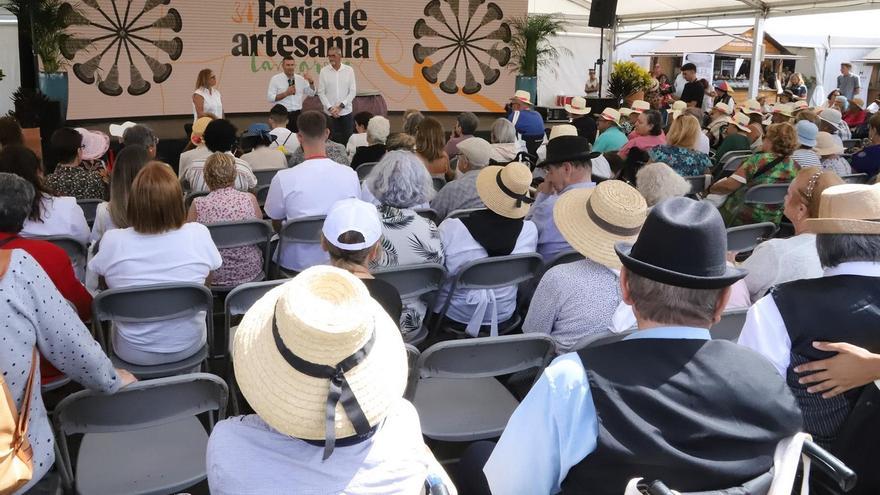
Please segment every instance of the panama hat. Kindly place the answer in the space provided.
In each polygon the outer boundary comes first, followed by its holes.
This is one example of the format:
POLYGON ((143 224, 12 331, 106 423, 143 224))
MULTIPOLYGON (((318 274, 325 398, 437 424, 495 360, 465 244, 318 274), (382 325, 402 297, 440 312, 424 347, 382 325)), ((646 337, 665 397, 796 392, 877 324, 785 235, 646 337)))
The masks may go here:
POLYGON ((561 124, 555 126, 551 128, 550 134, 548 138, 548 142, 553 140, 559 137, 566 136, 577 136, 578 132, 576 127, 570 124, 561 124))
POLYGON ((734 125, 741 130, 745 132, 750 132, 751 130, 749 127, 750 122, 749 117, 744 114, 740 112, 736 112, 732 117, 728 117, 727 120, 728 123, 734 125))
POLYGON ((835 126, 839 126, 842 120, 842 115, 840 111, 836 109, 832 108, 824 108, 819 115, 819 118, 824 121, 835 126))
POLYGON ((531 100, 531 96, 529 92, 524 90, 517 90, 514 95, 511 99, 511 101, 515 101, 526 104, 530 106, 533 105, 531 100))
POLYGON ((212 122, 213 118, 209 117, 202 117, 198 119, 193 125, 190 137, 190 141, 195 145, 199 145, 202 141, 202 137, 208 125, 212 122))
POLYGON ((670 106, 670 110, 674 111, 679 110, 679 111, 684 110, 687 108, 687 103, 681 100, 675 100, 670 106))
POLYGON ((370 295, 364 283, 348 272, 332 266, 322 265, 306 269, 290 281, 270 291, 249 309, 238 327, 233 340, 233 360, 236 380, 242 393, 257 414, 276 431, 295 438, 325 442, 324 460, 331 454, 337 439, 367 434, 382 421, 402 396, 406 385, 408 372, 406 352, 397 324, 370 295))
POLYGON ((554 206, 553 213, 554 222, 564 238, 573 248, 586 257, 609 268, 619 269, 622 264, 615 253, 614 246, 616 242, 624 241, 633 242, 638 234, 647 215, 647 204, 642 195, 633 187, 620 180, 608 180, 600 183, 594 188, 573 189, 561 195, 554 206))
POLYGON ((619 114, 623 117, 627 117, 632 114, 637 112, 631 108, 623 107, 619 109, 619 114))
POLYGON ((488 209, 501 216, 515 219, 522 218, 528 213, 530 206, 534 201, 529 195, 532 178, 532 172, 529 167, 520 162, 512 162, 504 166, 489 166, 481 170, 477 178, 476 187, 479 196, 488 209))
POLYGON ((127 121, 121 124, 110 124, 109 129, 109 134, 114 137, 123 138, 124 134, 126 130, 138 124, 130 121, 127 121))
POLYGON ((602 153, 595 152, 591 152, 591 146, 587 138, 576 135, 567 135, 565 136, 558 136, 553 139, 550 139, 546 146, 546 159, 538 165, 541 167, 548 165, 574 161, 580 162, 590 160, 599 156, 602 153))
POLYGON ((757 100, 753 99, 748 99, 740 108, 741 111, 746 114, 754 114, 763 115, 763 111, 762 106, 757 100))
POLYGON ((647 101, 641 100, 634 100, 631 107, 633 112, 640 114, 646 111, 650 110, 650 105, 647 101))
POLYGON ((778 104, 773 106, 772 114, 780 114, 784 116, 789 118, 793 116, 793 105, 789 103, 782 104, 778 104))
POLYGON ((817 133, 816 140, 816 144, 813 150, 820 156, 839 155, 844 153, 845 150, 842 142, 835 138, 832 134, 822 131, 817 133))
POLYGON ((864 109, 865 105, 864 100, 859 97, 855 97, 849 101, 850 104, 855 106, 860 109, 864 109))
POLYGON ((799 100, 792 103, 792 114, 795 114, 800 111, 805 110, 809 108, 809 104, 805 101, 803 100, 799 100))
POLYGON ((618 242, 614 247, 622 264, 627 270, 654 281, 673 286, 696 289, 720 289, 731 285, 746 276, 746 271, 728 265, 726 261, 727 249, 727 234, 723 220, 717 208, 711 204, 682 197, 674 197, 662 201, 653 207, 634 243, 618 242))
POLYGON ((621 113, 617 110, 612 108, 605 108, 599 116, 600 119, 611 122, 615 125, 619 126, 620 124, 621 113))
POLYGON ((99 159, 105 155, 109 148, 110 140, 109 136, 103 132, 90 130, 83 128, 74 128, 82 137, 82 144, 83 148, 82 159, 87 160, 94 160, 99 159))
POLYGON ((880 234, 880 224, 877 220, 880 216, 880 184, 842 184, 827 188, 823 191, 820 199, 818 217, 805 220, 807 232, 818 234, 880 234))
POLYGON ((586 106, 586 99, 582 97, 574 97, 569 104, 563 105, 567 113, 578 115, 585 115, 590 113, 591 108, 586 106))
POLYGON ((722 102, 718 102, 713 106, 712 110, 715 111, 721 112, 722 114, 727 115, 730 113, 730 108, 726 103, 722 102))

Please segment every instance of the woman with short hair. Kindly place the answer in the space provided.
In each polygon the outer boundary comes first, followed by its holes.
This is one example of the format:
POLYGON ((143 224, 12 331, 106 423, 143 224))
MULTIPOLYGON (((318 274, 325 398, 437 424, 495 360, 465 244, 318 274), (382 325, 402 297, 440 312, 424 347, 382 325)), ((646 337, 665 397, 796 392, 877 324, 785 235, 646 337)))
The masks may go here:
POLYGON ((701 131, 700 123, 693 115, 685 114, 674 120, 666 137, 667 143, 653 147, 649 151, 652 161, 665 163, 682 176, 693 176, 705 174, 711 169, 712 165, 709 155, 696 150, 701 131))
MULTIPOLYGON (((208 225, 214 223, 262 219, 262 212, 255 196, 251 193, 238 191, 234 187, 236 177, 235 158, 227 153, 214 153, 206 159, 204 171, 205 181, 210 191, 208 195, 194 198, 187 215, 187 221, 208 225)), ((212 273, 212 285, 230 288, 248 282, 263 279, 263 258, 257 245, 227 248, 219 250, 222 260, 222 266, 212 273)))
POLYGON ((88 242, 89 228, 83 212, 75 198, 67 196, 55 196, 50 188, 45 185, 42 164, 34 152, 23 146, 15 145, 0 149, 0 172, 13 173, 27 180, 36 192, 31 207, 31 211, 21 231, 22 237, 51 236, 64 236, 71 237, 84 244, 88 242))
POLYGON ((75 197, 77 199, 105 199, 107 195, 107 184, 102 173, 96 170, 88 170, 83 166, 84 148, 84 136, 74 129, 65 127, 56 130, 51 136, 50 143, 53 152, 59 161, 53 173, 48 175, 45 180, 47 187, 59 195, 75 197))
POLYGON ((660 162, 656 162, 645 165, 636 174, 636 187, 645 199, 648 207, 652 207, 663 200, 672 197, 685 196, 690 190, 690 186, 686 180, 677 172, 665 163, 660 162))
POLYGON ((410 109, 405 113, 404 118, 403 133, 415 137, 417 132, 418 127, 425 118, 425 116, 419 111, 410 109))
POLYGON ((749 204, 744 203, 745 194, 748 189, 760 184, 770 184, 790 181, 796 172, 796 165, 792 157, 799 144, 796 130, 790 123, 769 125, 762 147, 762 152, 749 157, 730 177, 721 180, 712 185, 709 190, 710 193, 728 195, 720 210, 728 227, 739 225, 764 222, 780 223, 783 211, 779 205, 749 204))
POLYGON ((418 126, 415 134, 416 140, 416 153, 421 158, 432 177, 451 179, 453 177, 447 177, 450 171, 449 162, 449 158, 444 149, 445 145, 445 135, 444 130, 440 122, 432 117, 427 117, 418 126))
POLYGON ((515 126, 507 118, 498 118, 492 123, 490 134, 490 143, 492 144, 493 154, 491 159, 499 163, 506 163, 515 160, 518 153, 522 150, 518 143, 515 126))
POLYGON ((193 113, 193 122, 202 117, 211 117, 215 119, 222 119, 223 115, 222 102, 220 93, 215 87, 217 84, 217 77, 211 69, 205 68, 198 73, 194 91, 192 95, 193 113))
MULTIPOLYGON (((89 269, 98 274, 106 287, 112 289, 178 282, 205 284, 211 272, 221 266, 222 259, 206 227, 198 223, 187 223, 180 185, 171 168, 166 164, 154 161, 146 165, 138 174, 132 184, 126 209, 126 216, 131 226, 127 228, 111 230, 104 234, 99 251, 89 263, 89 269)), ((175 318, 158 322, 136 323, 116 323, 112 343, 114 351, 122 360, 140 365, 154 365, 182 360, 198 352, 206 343, 205 315, 199 314, 192 317, 175 318)))
POLYGON ((367 145, 359 147, 355 153, 351 163, 352 168, 356 168, 360 165, 364 163, 378 162, 386 152, 386 142, 390 133, 390 121, 386 118, 382 116, 375 116, 370 119, 366 126, 366 139, 367 145))
POLYGON ((630 149, 637 147, 647 151, 656 146, 666 144, 666 137, 662 129, 663 124, 661 114, 655 110, 649 110, 641 113, 638 117, 633 132, 630 133, 628 142, 620 149, 619 155, 625 159, 630 149))

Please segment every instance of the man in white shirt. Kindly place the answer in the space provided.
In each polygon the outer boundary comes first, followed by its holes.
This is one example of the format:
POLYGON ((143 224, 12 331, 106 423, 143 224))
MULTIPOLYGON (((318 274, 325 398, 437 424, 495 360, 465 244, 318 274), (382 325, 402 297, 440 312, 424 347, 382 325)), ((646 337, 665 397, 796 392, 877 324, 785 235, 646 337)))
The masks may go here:
MULTIPOLYGON (((360 194, 360 184, 355 171, 326 157, 327 121, 324 115, 315 111, 305 111, 298 118, 298 137, 306 159, 295 167, 278 172, 272 179, 264 208, 267 215, 275 221, 276 229, 280 229, 282 222, 309 216, 325 215, 336 201, 348 198, 357 198, 360 194)), ((329 262, 329 256, 318 243, 299 243, 285 242, 283 250, 277 260, 280 265, 287 270, 300 271, 312 266, 329 262)))
POLYGON ((328 49, 328 57, 329 65, 323 67, 319 75, 319 85, 317 93, 325 113, 329 118, 330 140, 345 145, 353 132, 352 104, 356 94, 356 84, 354 71, 350 66, 341 64, 341 51, 338 47, 334 46, 328 49))
POLYGON ((296 132, 296 121, 302 109, 303 102, 306 97, 315 95, 314 78, 307 72, 302 75, 295 74, 295 60, 290 56, 284 56, 282 63, 283 72, 275 75, 270 79, 267 98, 269 102, 273 104, 277 103, 283 105, 288 112, 288 127, 292 132, 296 132))

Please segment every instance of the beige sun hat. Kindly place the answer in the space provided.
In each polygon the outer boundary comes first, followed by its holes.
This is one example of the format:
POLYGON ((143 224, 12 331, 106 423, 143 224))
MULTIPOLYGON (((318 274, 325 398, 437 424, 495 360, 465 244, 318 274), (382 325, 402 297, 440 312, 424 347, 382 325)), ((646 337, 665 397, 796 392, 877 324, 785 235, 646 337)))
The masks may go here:
POLYGON ((408 369, 406 352, 397 324, 370 295, 364 283, 348 272, 332 266, 322 265, 306 269, 290 281, 270 291, 248 310, 235 333, 232 352, 236 379, 242 393, 258 415, 279 433, 301 439, 325 441, 325 458, 331 453, 335 440, 366 433, 382 421, 397 401, 401 400, 407 381, 408 369), (336 404, 333 414, 328 414, 328 388, 332 391, 336 386, 342 397, 336 404), (346 413, 360 409, 363 415, 346 413))
POLYGON ((727 120, 728 123, 734 125, 741 130, 745 132, 750 132, 751 130, 749 126, 750 122, 749 117, 741 112, 736 112, 732 117, 728 117, 727 120))
POLYGON ((792 103, 792 113, 795 114, 800 111, 805 110, 809 108, 809 104, 805 101, 803 100, 799 100, 792 103))
POLYGON ((789 103, 778 104, 773 106, 772 113, 775 114, 780 114, 784 116, 789 118, 793 116, 794 108, 793 104, 789 103))
POLYGON ((578 136, 577 128, 570 124, 560 124, 552 127, 548 140, 548 142, 558 137, 565 136, 578 136))
POLYGON ((529 92, 524 90, 517 90, 514 95, 511 99, 511 101, 515 101, 529 105, 533 105, 531 100, 531 96, 529 92))
POLYGON ((880 184, 867 185, 863 184, 844 184, 826 188, 822 193, 819 206, 818 218, 806 219, 806 231, 817 234, 880 234, 880 224, 877 220, 880 216, 880 184))
POLYGON ((504 217, 516 219, 524 217, 528 212, 531 204, 534 200, 529 196, 532 173, 529 167, 519 162, 512 162, 504 166, 488 166, 479 173, 476 183, 476 188, 479 196, 488 209, 504 217))
POLYGON ((746 114, 754 114, 763 115, 763 111, 762 106, 756 99, 748 99, 740 108, 741 111, 746 114))
POLYGON ((634 100, 631 106, 633 112, 641 114, 646 111, 650 110, 650 105, 647 101, 641 100, 634 100))
POLYGON ((820 131, 816 137, 816 146, 812 149, 820 156, 840 155, 844 153, 845 149, 841 142, 828 132, 820 131))
POLYGON ((598 118, 611 122, 619 127, 620 123, 621 113, 617 110, 609 107, 604 109, 598 118))
POLYGON ((609 180, 600 183, 595 188, 570 190, 561 195, 554 206, 553 215, 555 224, 564 238, 573 248, 586 257, 609 268, 620 269, 622 264, 614 249, 615 242, 634 242, 647 216, 648 209, 645 199, 636 189, 622 181, 616 180, 609 180))
POLYGON ((681 100, 675 100, 670 106, 670 110, 674 111, 679 110, 679 111, 683 110, 687 108, 687 103, 681 100))
POLYGON ((627 117, 632 114, 636 113, 633 109, 625 107, 621 107, 619 110, 619 114, 623 117, 627 117))
POLYGON ((713 106, 712 110, 715 111, 721 112, 723 114, 728 115, 730 112, 730 108, 726 103, 722 102, 718 102, 713 106))
POLYGON ((585 115, 590 113, 591 108, 586 106, 586 99, 582 97, 574 97, 569 104, 563 105, 567 113, 578 115, 585 115))
POLYGON ((494 152, 494 149, 488 141, 478 137, 471 137, 459 142, 457 146, 460 153, 465 156, 468 162, 475 167, 473 168, 485 166, 490 162, 494 152))

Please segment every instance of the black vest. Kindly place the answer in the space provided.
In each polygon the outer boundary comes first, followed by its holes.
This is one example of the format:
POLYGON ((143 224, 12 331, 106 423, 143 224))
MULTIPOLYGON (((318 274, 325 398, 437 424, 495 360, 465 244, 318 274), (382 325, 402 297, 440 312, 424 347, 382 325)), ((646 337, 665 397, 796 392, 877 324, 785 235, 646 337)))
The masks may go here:
POLYGON ((841 426, 846 420, 863 388, 857 388, 830 399, 823 399, 821 395, 807 393, 806 386, 798 383, 799 375, 793 372, 793 368, 806 362, 830 358, 834 353, 819 351, 812 346, 813 341, 845 342, 865 348, 874 353, 880 352, 880 278, 851 275, 841 275, 785 283, 773 288, 771 294, 782 317, 791 342, 790 364, 786 374, 786 380, 797 400, 803 414, 805 430, 813 435, 816 442, 827 448, 831 446, 841 426))
POLYGON ((630 478, 660 479, 670 487, 682 491, 699 491, 737 486, 771 469, 776 442, 801 430, 801 418, 795 400, 772 365, 760 355, 728 341, 684 339, 633 339, 582 350, 579 355, 586 368, 599 425, 597 449, 570 469, 561 487, 566 494, 621 494, 630 478))

